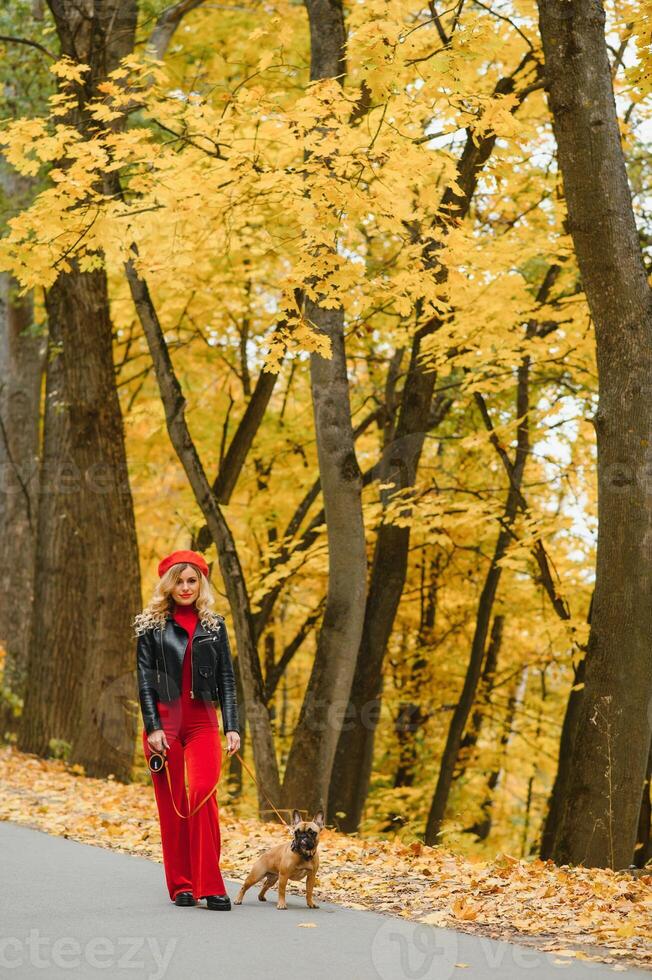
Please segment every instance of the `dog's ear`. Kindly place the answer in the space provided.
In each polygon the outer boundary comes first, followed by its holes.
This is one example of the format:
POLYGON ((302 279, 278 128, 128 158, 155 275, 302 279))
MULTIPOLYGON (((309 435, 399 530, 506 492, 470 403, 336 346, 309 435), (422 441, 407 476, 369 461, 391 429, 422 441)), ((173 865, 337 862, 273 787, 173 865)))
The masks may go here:
POLYGON ((313 822, 317 824, 321 830, 324 826, 324 814, 322 809, 319 809, 315 814, 313 818, 313 822))
POLYGON ((295 808, 292 815, 292 826, 296 826, 297 824, 302 822, 301 813, 295 808))

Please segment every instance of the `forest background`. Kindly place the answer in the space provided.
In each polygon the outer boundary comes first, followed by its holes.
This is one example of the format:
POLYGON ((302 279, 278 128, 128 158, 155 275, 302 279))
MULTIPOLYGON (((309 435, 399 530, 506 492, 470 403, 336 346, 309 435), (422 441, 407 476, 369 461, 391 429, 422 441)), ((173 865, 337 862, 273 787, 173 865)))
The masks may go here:
MULTIPOLYGON (((594 324, 578 263, 548 98, 537 5, 529 0, 414 4, 405 0, 338 3, 109 3, 93 18, 88 5, 15 0, 2 10, 2 301, 2 593, 21 600, 2 604, 4 732, 25 751, 62 756, 91 775, 146 778, 136 747, 139 726, 130 622, 155 585, 157 560, 175 548, 194 547, 206 554, 231 632, 247 729, 242 742, 268 796, 283 806, 327 804, 329 822, 350 832, 440 843, 471 854, 570 855, 555 838, 560 758, 570 758, 567 724, 581 698, 595 580, 598 509, 595 420, 599 387, 594 324)), ((650 8, 628 0, 606 6, 605 45, 643 265, 649 273, 650 8)), ((622 851, 642 866, 649 857, 649 722, 645 759, 632 740, 640 809, 635 848, 625 839, 622 851)), ((629 713, 615 690, 617 714, 598 717, 605 770, 627 751, 629 713)), ((268 806, 232 759, 229 805, 248 815, 268 806)), ((644 663, 633 655, 629 684, 648 699, 644 663)), ((592 863, 618 865, 612 842, 592 863)), ((612 275, 596 250, 595 278, 612 275)), ((629 594, 613 567, 613 595, 629 594)), ((624 526, 622 514, 604 511, 603 519, 624 526)), ((606 837, 623 827, 614 815, 606 837)))

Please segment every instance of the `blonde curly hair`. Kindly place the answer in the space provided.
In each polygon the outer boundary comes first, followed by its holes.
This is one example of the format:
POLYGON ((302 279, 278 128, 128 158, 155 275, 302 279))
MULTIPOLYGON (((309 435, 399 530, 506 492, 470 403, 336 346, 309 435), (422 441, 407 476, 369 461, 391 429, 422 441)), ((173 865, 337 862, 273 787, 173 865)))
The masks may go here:
POLYGON ((132 623, 136 637, 152 628, 165 627, 166 613, 173 611, 174 601, 171 593, 179 580, 182 571, 189 566, 197 573, 199 584, 199 592, 195 603, 201 624, 206 628, 218 629, 223 619, 214 609, 216 594, 209 580, 193 562, 181 562, 172 565, 159 580, 149 601, 141 613, 137 614, 132 623))

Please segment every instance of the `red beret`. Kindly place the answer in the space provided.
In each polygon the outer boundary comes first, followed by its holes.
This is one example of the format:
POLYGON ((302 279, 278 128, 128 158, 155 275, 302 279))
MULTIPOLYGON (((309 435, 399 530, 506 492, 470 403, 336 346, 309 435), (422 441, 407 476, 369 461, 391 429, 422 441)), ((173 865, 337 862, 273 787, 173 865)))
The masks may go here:
POLYGON ((198 567, 204 576, 208 576, 208 566, 204 558, 197 552, 190 550, 179 550, 173 552, 161 560, 158 566, 158 572, 159 578, 163 576, 168 569, 173 565, 179 563, 191 563, 198 567))

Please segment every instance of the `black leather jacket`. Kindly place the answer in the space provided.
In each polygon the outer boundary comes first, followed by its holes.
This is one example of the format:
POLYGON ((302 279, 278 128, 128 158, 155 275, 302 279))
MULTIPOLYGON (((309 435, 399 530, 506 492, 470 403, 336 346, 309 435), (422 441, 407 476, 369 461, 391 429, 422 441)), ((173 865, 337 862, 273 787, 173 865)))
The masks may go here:
MULTIPOLYGON (((140 705, 146 734, 162 727, 157 705, 158 701, 169 702, 180 697, 183 661, 189 634, 172 617, 168 611, 164 629, 150 628, 137 637, 137 673, 140 705)), ((229 641, 223 617, 219 616, 219 626, 216 630, 205 628, 199 620, 190 647, 192 679, 190 696, 220 703, 224 732, 231 731, 240 733, 235 678, 229 641)))

